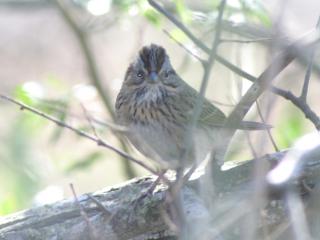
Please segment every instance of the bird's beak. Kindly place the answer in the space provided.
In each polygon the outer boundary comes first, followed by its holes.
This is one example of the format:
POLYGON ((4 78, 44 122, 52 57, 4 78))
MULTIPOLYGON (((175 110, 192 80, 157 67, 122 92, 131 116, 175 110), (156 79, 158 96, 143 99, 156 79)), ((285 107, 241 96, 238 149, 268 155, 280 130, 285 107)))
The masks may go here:
POLYGON ((151 82, 155 83, 156 82, 158 78, 158 74, 156 72, 152 71, 149 75, 149 80, 150 78, 151 82))

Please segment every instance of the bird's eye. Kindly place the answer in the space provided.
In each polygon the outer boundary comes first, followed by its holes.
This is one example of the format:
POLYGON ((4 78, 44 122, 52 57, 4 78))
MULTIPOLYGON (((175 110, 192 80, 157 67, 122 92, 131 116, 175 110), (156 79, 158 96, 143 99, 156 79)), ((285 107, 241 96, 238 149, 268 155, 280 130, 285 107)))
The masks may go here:
POLYGON ((142 71, 140 71, 137 73, 137 77, 142 78, 144 77, 144 75, 142 71))

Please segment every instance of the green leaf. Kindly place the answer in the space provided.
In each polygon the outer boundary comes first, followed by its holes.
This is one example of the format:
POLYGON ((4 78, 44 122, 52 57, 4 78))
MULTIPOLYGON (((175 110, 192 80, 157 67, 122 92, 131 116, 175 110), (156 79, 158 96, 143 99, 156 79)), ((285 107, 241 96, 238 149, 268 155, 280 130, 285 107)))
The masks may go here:
MULTIPOLYGON (((35 193, 36 193, 43 181, 41 181, 42 177, 35 160, 35 156, 32 147, 32 140, 35 136, 35 132, 33 127, 34 121, 33 115, 29 114, 21 114, 15 118, 15 120, 10 124, 10 128, 6 137, 5 144, 6 146, 1 155, 3 157, 0 163, 0 180, 3 184, 0 190, 0 213, 4 214, 18 210, 29 206, 35 193)), ((35 128, 39 128, 37 123, 35 128)))
POLYGON ((136 4, 136 0, 115 0, 114 2, 113 0, 113 5, 118 7, 120 10, 124 11, 128 11, 131 6, 135 4, 136 4))
POLYGON ((278 129, 275 133, 275 138, 278 145, 281 149, 291 147, 296 140, 301 136, 304 134, 304 120, 302 115, 292 112, 286 115, 284 115, 282 119, 281 117, 281 121, 277 129, 278 129))
POLYGON ((6 194, 6 196, 2 198, 0 198, 0 216, 2 215, 6 215, 15 211, 19 208, 19 205, 17 203, 17 199, 12 193, 10 194, 6 194))
POLYGON ((191 19, 189 10, 187 8, 185 4, 184 0, 174 0, 176 8, 176 10, 181 20, 185 23, 191 22, 190 21, 191 19))
POLYGON ((143 13, 143 14, 149 22, 150 22, 154 25, 158 27, 161 25, 161 15, 160 17, 159 13, 152 9, 146 9, 143 13))
POLYGON ((271 20, 266 10, 261 3, 261 2, 253 0, 239 0, 241 5, 241 9, 243 13, 248 19, 248 20, 257 21, 262 24, 266 26, 266 27, 270 27, 271 25, 271 20))
POLYGON ((188 39, 188 38, 185 34, 184 32, 177 28, 175 30, 174 28, 171 32, 170 30, 170 35, 176 40, 179 42, 183 42, 182 43, 187 41, 188 39))
POLYGON ((35 101, 34 97, 33 99, 29 92, 26 91, 23 87, 23 85, 19 85, 15 88, 14 93, 14 98, 19 101, 27 105, 33 105, 35 101))

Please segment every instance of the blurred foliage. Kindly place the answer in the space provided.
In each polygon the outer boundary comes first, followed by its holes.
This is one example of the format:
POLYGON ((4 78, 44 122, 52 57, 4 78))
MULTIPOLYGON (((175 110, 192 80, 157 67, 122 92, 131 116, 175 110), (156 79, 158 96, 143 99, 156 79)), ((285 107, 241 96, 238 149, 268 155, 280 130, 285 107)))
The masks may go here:
POLYGON ((266 10, 261 3, 261 1, 253 0, 239 0, 241 5, 241 11, 244 15, 245 16, 247 21, 250 21, 262 24, 267 27, 269 27, 271 26, 271 22, 270 18, 267 13, 266 10))
POLYGON ((41 175, 40 170, 35 163, 36 158, 33 154, 32 139, 36 138, 36 137, 44 123, 44 120, 37 117, 29 113, 27 114, 22 114, 17 116, 11 125, 6 137, 4 140, 6 147, 2 149, 1 156, 0 181, 3 183, 0 192, 0 215, 21 209, 27 207, 31 202, 34 195, 41 186, 41 175))
POLYGON ((295 141, 306 133, 305 124, 305 119, 303 115, 295 109, 291 109, 294 107, 292 106, 287 106, 286 113, 288 114, 281 115, 283 116, 279 119, 279 123, 277 127, 274 132, 274 136, 277 144, 280 149, 285 149, 291 147, 295 141))
POLYGON ((90 167, 94 164, 101 160, 104 155, 103 156, 102 152, 96 151, 89 153, 81 158, 80 159, 76 159, 70 166, 65 169, 65 172, 69 174, 75 171, 82 171, 90 167))
MULTIPOLYGON (((174 14, 185 24, 190 27, 194 25, 198 28, 200 23, 206 26, 213 26, 217 15, 217 11, 220 1, 216 0, 204 1, 196 3, 192 1, 182 0, 173 0, 171 1, 157 1, 163 4, 168 11, 174 14)), ((88 6, 93 2, 110 5, 110 9, 107 7, 104 14, 99 13, 97 17, 110 14, 111 10, 121 15, 121 18, 133 17, 138 15, 143 16, 152 24, 159 27, 165 18, 165 17, 157 12, 149 5, 147 0, 73 0, 74 3, 95 16, 97 14, 91 11, 88 6)), ((259 0, 235 0, 231 1, 228 1, 226 6, 224 15, 225 20, 231 20, 237 22, 250 22, 263 25, 266 27, 271 27, 271 21, 267 11, 259 0)))
MULTIPOLYGON (((9 126, 0 149, 0 156, 2 160, 0 164, 0 180, 5 183, 0 191, 0 215, 6 214, 31 205, 33 196, 42 186, 42 174, 34 158, 32 144, 47 124, 47 121, 30 113, 17 115, 9 126)), ((51 76, 46 81, 47 86, 41 86, 37 83, 26 83, 16 86, 14 97, 18 100, 57 118, 63 122, 69 120, 73 97, 69 90, 62 96, 55 96, 53 91, 64 89, 63 81, 51 76), (45 89, 49 87, 54 96, 47 96, 45 89)), ((217 8, 220 2, 219 0, 194 1, 174 0, 172 1, 162 1, 166 8, 189 27, 198 32, 205 32, 208 27, 213 27, 217 16, 217 8)), ((112 11, 119 20, 139 16, 143 17, 154 26, 160 28, 164 27, 167 20, 150 6, 146 0, 104 0, 110 2, 110 10, 103 15, 108 15, 112 11)), ((270 17, 259 0, 234 0, 227 3, 225 15, 225 20, 230 20, 238 22, 249 22, 269 27, 271 23, 270 17)), ((279 130, 275 131, 276 140, 281 148, 288 148, 296 138, 302 135, 304 118, 294 112, 282 117, 279 130)), ((101 161, 103 154, 98 151, 93 151, 75 160, 63 170, 68 174, 86 169, 101 161)), ((57 143, 63 136, 65 128, 55 127, 48 140, 50 144, 57 143)), ((174 38, 181 42, 185 42, 189 39, 178 29, 173 27, 169 30, 174 38)), ((88 3, 94 0, 73 0, 76 8, 80 6, 82 10, 87 11, 88 3)), ((88 124, 79 128, 90 131, 88 124)), ((93 19, 102 17, 92 15, 93 19)))
MULTIPOLYGON (((36 193, 43 187, 43 179, 46 175, 42 173, 36 157, 33 153, 38 151, 31 146, 36 143, 38 138, 43 132, 48 124, 48 120, 27 111, 17 113, 14 122, 9 125, 10 127, 2 140, 5 147, 0 148, 0 156, 2 160, 0 163, 0 181, 5 182, 0 191, 0 215, 7 214, 30 206, 36 193)), ((62 81, 51 76, 44 83, 28 82, 16 86, 13 96, 15 99, 23 103, 55 118, 62 122, 67 122, 68 118, 81 124, 78 128, 84 131, 91 132, 92 128, 83 113, 78 116, 73 116, 69 114, 69 108, 73 101, 80 105, 78 101, 75 97, 76 91, 68 90, 62 95, 58 97, 51 97, 45 93, 56 89, 64 89, 62 81), (86 122, 83 126, 81 122, 86 122)), ((94 151, 84 156, 79 157, 66 167, 61 167, 66 174, 86 169, 94 164, 105 155, 99 151, 94 151)), ((65 128, 59 127, 54 127, 49 135, 47 144, 55 144, 62 138, 65 128)), ((105 131, 107 127, 98 125, 96 131, 105 131)))

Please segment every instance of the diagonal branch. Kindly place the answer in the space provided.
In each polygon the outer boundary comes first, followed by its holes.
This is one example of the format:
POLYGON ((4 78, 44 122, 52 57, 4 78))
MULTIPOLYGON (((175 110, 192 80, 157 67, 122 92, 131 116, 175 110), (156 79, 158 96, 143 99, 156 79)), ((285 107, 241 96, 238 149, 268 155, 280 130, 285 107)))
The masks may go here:
MULTIPOLYGON (((61 127, 65 128, 77 134, 78 135, 88 139, 94 142, 99 146, 106 148, 116 153, 120 156, 133 162, 139 165, 147 170, 151 173, 158 176, 157 172, 147 165, 141 161, 120 150, 115 147, 114 147, 103 140, 83 131, 65 123, 49 115, 31 107, 20 102, 12 98, 2 94, 0 94, 0 98, 7 101, 19 106, 21 110, 26 110, 33 113, 54 123, 61 127)), ((163 176, 162 180, 166 182, 168 182, 163 176)))
MULTIPOLYGON (((282 62, 281 57, 277 61, 272 64, 271 68, 269 68, 258 78, 255 77, 239 68, 219 55, 215 53, 216 60, 240 76, 255 83, 247 93, 244 99, 238 105, 238 107, 228 119, 229 123, 227 124, 234 124, 238 116, 238 122, 242 119, 251 106, 264 90, 268 90, 290 101, 304 113, 307 119, 310 119, 317 129, 320 129, 320 122, 319 118, 306 103, 302 103, 300 99, 297 98, 292 94, 276 87, 272 86, 271 82, 296 56, 305 58, 305 49, 300 49, 300 51, 295 54, 290 53, 290 51, 297 51, 295 44, 291 44, 283 54, 289 54, 283 60, 282 62), (277 70, 272 75, 273 67, 277 70)), ((166 17, 190 38, 193 43, 209 55, 210 53, 210 49, 190 31, 187 27, 171 14, 167 11, 154 0, 148 0, 149 4, 166 17)), ((319 36, 312 32, 305 37, 315 40, 310 44, 313 45, 319 41, 319 36)), ((234 132, 230 134, 230 138, 234 132)), ((202 65, 203 61, 201 61, 202 65)))
MULTIPOLYGON (((217 25, 215 34, 214 38, 212 42, 212 47, 209 55, 208 60, 203 63, 204 71, 203 77, 201 83, 199 95, 196 101, 192 117, 185 140, 184 145, 186 149, 190 149, 192 142, 192 135, 196 127, 196 124, 200 116, 204 99, 205 93, 208 83, 212 68, 215 62, 216 58, 217 49, 220 42, 221 28, 221 24, 224 11, 225 7, 226 0, 221 0, 219 8, 217 25)), ((181 163, 188 153, 189 152, 183 151, 181 158, 181 163)), ((192 168, 187 175, 191 174, 196 168, 192 168)))
MULTIPOLYGON (((269 89, 271 92, 277 95, 282 97, 287 100, 291 101, 296 107, 304 113, 305 117, 311 121, 318 130, 320 129, 320 119, 317 115, 310 107, 307 103, 302 101, 301 97, 299 98, 293 95, 290 91, 286 91, 279 88, 275 86, 271 85, 269 89)), ((231 70, 237 73, 241 76, 252 82, 254 82, 258 79, 256 77, 242 70, 234 65, 223 59, 220 59, 226 67, 227 67, 231 70)), ((196 56, 185 47, 185 46, 166 31, 164 32, 181 47, 184 49, 193 56, 199 60, 203 65, 207 62, 197 56, 196 56)), ((217 61, 219 58, 219 56, 217 56, 217 61)))
POLYGON ((191 123, 192 128, 194 128, 199 117, 202 109, 201 105, 202 106, 204 99, 205 92, 207 88, 208 83, 212 68, 216 60, 216 55, 218 46, 220 42, 221 28, 221 24, 226 0, 221 0, 220 6, 219 7, 218 18, 215 35, 212 43, 212 47, 210 51, 209 57, 205 64, 203 65, 204 67, 204 72, 199 92, 199 98, 198 98, 196 103, 192 121, 191 123))
POLYGON ((102 86, 102 80, 98 72, 97 65, 94 58, 92 49, 90 47, 86 33, 78 26, 73 18, 67 10, 64 4, 61 0, 55 0, 56 5, 66 22, 69 26, 76 36, 84 56, 87 66, 87 68, 90 79, 95 87, 97 88, 98 92, 101 97, 103 102, 111 116, 114 119, 113 105, 110 100, 107 94, 104 86, 102 86))
MULTIPOLYGON (((210 55, 211 51, 212 50, 208 47, 200 40, 182 23, 171 14, 167 11, 155 1, 153 0, 148 0, 149 4, 165 16, 173 23, 182 31, 187 35, 194 44, 202 50, 209 55, 210 55)), ((254 77, 244 71, 225 59, 221 56, 219 54, 215 53, 215 59, 220 63, 236 73, 240 76, 250 80, 251 79, 252 81, 254 77)))

